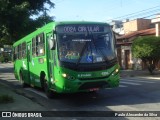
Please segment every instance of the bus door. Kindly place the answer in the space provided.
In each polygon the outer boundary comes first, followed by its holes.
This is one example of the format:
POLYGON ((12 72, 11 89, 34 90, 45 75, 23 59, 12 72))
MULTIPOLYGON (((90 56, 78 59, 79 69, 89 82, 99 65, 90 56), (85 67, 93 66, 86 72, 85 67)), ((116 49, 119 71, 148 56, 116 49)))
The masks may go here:
POLYGON ((35 78, 37 78, 37 76, 35 74, 35 65, 32 54, 32 47, 31 42, 29 42, 27 43, 28 53, 27 51, 28 55, 27 53, 28 63, 28 68, 29 74, 28 74, 30 82, 30 84, 33 88, 35 85, 35 78))
MULTIPOLYGON (((49 49, 48 51, 49 65, 48 69, 49 68, 48 70, 50 71, 48 72, 49 74, 49 79, 52 81, 54 81, 54 67, 55 69, 54 64, 54 51, 49 49)), ((49 41, 51 39, 52 35, 53 34, 49 33, 47 35, 47 41, 49 41)))
POLYGON ((27 45, 27 61, 28 75, 28 84, 31 84, 30 73, 30 64, 29 66, 31 59, 31 42, 28 42, 27 45))

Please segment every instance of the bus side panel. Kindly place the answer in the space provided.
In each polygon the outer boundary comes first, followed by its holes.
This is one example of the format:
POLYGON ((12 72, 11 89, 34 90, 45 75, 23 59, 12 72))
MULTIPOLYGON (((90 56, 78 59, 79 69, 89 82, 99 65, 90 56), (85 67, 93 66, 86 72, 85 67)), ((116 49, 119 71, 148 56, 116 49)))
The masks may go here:
POLYGON ((16 79, 19 80, 20 80, 20 69, 22 68, 22 64, 20 59, 19 61, 18 59, 14 61, 14 74, 16 79))
POLYGON ((30 80, 28 75, 29 73, 28 62, 27 58, 28 58, 27 48, 26 50, 27 46, 25 43, 26 48, 25 46, 25 49, 22 51, 18 51, 17 55, 18 54, 17 56, 16 54, 17 58, 15 58, 14 63, 14 70, 15 78, 18 80, 20 80, 20 76, 22 76, 23 81, 28 84, 30 84, 30 80), (21 57, 19 57, 19 54, 21 54, 21 57))
POLYGON ((41 72, 45 72, 43 73, 47 74, 47 68, 46 57, 39 57, 37 58, 32 58, 32 60, 30 66, 30 76, 32 84, 38 87, 41 87, 40 76, 41 72))
MULTIPOLYGON (((35 52, 42 53, 44 53, 44 55, 39 55, 36 53, 36 56, 33 56, 33 52, 29 53, 31 54, 29 65, 30 73, 30 77, 32 86, 42 87, 41 84, 40 77, 41 73, 44 73, 45 75, 45 79, 48 79, 48 73, 47 58, 47 50, 48 48, 46 47, 45 34, 44 35, 44 42, 45 40, 44 45, 44 49, 43 47, 41 48, 42 47, 37 48, 37 51, 35 52)), ((33 47, 32 45, 31 49, 33 47)))
POLYGON ((29 73, 29 69, 27 59, 23 59, 21 62, 21 66, 20 71, 23 76, 23 79, 25 83, 30 84, 29 73))

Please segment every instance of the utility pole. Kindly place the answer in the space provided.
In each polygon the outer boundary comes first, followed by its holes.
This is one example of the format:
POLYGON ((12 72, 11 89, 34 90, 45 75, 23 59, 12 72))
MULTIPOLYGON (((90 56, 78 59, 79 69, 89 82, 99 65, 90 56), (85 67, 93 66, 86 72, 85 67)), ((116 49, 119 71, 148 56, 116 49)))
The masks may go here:
POLYGON ((44 8, 44 22, 45 20, 44 24, 46 25, 47 19, 46 18, 47 14, 46 10, 47 12, 47 8, 44 8))

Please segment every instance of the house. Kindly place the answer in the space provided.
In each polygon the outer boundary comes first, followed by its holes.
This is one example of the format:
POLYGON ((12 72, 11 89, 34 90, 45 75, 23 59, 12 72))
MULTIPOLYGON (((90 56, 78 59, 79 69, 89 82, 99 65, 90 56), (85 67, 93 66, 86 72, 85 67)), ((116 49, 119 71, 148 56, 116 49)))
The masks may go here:
POLYGON ((125 32, 125 34, 121 36, 117 36, 117 54, 119 63, 122 69, 141 69, 145 68, 144 62, 143 64, 140 59, 136 59, 132 57, 131 46, 133 42, 134 39, 140 36, 142 36, 155 35, 156 31, 153 24, 152 24, 150 19, 137 19, 135 20, 129 21, 123 24, 124 34, 125 32))
POLYGON ((112 28, 112 30, 116 33, 120 35, 124 34, 123 26, 123 22, 119 20, 112 20, 112 22, 110 24, 112 28))

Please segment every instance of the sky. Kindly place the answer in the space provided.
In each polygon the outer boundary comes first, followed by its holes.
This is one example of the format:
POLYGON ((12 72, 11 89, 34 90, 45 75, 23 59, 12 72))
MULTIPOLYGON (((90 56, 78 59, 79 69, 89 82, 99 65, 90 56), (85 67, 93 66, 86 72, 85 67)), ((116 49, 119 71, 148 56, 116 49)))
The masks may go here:
MULTIPOLYGON (((133 13, 134 13, 151 8, 157 7, 155 9, 157 10, 159 7, 159 10, 154 12, 159 12, 160 14, 160 0, 51 0, 54 4, 55 2, 55 8, 50 10, 49 15, 53 16, 55 17, 55 21, 94 21, 105 22, 108 20, 113 19, 118 17, 127 15, 133 13)), ((147 13, 146 16, 149 15, 149 13, 147 13)))

